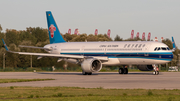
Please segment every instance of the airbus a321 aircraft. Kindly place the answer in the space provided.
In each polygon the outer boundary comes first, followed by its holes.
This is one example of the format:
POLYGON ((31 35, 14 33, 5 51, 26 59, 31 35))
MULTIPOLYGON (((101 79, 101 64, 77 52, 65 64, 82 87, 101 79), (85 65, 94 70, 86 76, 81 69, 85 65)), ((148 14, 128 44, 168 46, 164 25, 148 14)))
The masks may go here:
MULTIPOLYGON (((16 53, 20 54, 29 55, 34 55, 38 56, 38 60, 39 59, 43 57, 55 57, 59 58, 57 62, 59 62, 63 60, 81 65, 82 69, 82 74, 85 75, 91 75, 93 71, 94 72, 97 72, 101 70, 103 65, 112 66, 123 66, 123 68, 119 68, 119 74, 128 74, 128 70, 127 65, 137 65, 138 69, 144 71, 149 71, 154 70, 154 66, 158 65, 159 64, 164 64, 170 62, 173 58, 173 53, 172 53, 175 49, 175 44, 172 36, 173 48, 171 51, 165 43, 150 41, 122 41, 100 42, 66 42, 61 35, 55 21, 51 12, 50 11, 46 11, 47 21, 49 33, 49 36, 50 44, 46 45, 43 47, 24 46, 20 46, 20 47, 33 48, 43 49, 49 53, 37 53, 19 52, 15 52, 8 50, 8 49, 3 39, 2 39, 5 47, 8 52, 16 53)), ((159 72, 155 70, 156 71, 152 73, 154 74, 159 74, 159 72)))

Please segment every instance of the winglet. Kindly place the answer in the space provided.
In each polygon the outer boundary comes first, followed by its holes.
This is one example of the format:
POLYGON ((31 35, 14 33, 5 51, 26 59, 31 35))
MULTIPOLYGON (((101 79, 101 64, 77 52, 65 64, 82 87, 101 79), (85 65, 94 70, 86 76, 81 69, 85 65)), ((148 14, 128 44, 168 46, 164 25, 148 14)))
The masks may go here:
POLYGON ((172 36, 172 41, 173 47, 172 51, 174 52, 176 50, 175 41, 174 43, 174 38, 172 36))
POLYGON ((9 49, 8 49, 6 44, 3 39, 2 39, 4 46, 7 51, 9 51, 9 49))

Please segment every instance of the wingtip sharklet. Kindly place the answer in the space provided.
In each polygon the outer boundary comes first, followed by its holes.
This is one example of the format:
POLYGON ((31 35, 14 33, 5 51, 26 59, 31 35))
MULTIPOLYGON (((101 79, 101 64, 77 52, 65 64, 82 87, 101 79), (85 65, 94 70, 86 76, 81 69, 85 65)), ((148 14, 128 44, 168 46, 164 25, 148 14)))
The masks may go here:
POLYGON ((176 46, 174 40, 174 38, 172 36, 172 41, 173 47, 172 51, 174 52, 176 50, 176 46))
POLYGON ((8 49, 6 44, 4 40, 2 39, 4 46, 7 52, 8 51, 10 50, 8 49))

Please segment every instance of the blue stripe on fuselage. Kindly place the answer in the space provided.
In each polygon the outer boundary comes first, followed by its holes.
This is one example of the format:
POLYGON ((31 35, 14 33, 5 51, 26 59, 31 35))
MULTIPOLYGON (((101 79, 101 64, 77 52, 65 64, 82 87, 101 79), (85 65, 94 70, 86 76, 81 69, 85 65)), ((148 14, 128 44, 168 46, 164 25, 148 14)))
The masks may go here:
POLYGON ((140 58, 153 59, 160 60, 158 59, 162 60, 167 59, 168 61, 173 59, 173 55, 172 52, 147 52, 141 53, 143 52, 135 53, 104 53, 100 52, 102 53, 60 53, 63 54, 77 55, 92 56, 106 56, 110 58, 123 58, 121 57, 125 58, 123 57, 128 58, 140 58))
POLYGON ((107 57, 110 58, 131 58, 138 59, 136 58, 143 59, 147 59, 158 60, 171 61, 172 59, 159 58, 155 58, 145 57, 107 57))

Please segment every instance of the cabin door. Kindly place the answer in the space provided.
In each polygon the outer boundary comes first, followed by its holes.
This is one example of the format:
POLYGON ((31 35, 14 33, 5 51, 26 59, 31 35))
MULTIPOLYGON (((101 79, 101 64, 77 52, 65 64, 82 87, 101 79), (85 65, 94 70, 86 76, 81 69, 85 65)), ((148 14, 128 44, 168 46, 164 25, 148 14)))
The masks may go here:
POLYGON ((81 55, 84 55, 84 52, 85 46, 82 46, 81 51, 81 55))
POLYGON ((144 51, 144 56, 147 57, 149 56, 149 50, 150 44, 145 44, 143 51, 144 51))

